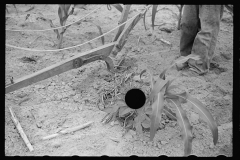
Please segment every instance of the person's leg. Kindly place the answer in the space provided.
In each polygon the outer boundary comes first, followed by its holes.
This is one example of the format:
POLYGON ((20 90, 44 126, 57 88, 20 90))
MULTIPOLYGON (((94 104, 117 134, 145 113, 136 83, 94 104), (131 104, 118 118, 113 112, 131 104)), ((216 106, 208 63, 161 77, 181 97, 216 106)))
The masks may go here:
POLYGON ((184 5, 183 8, 183 16, 182 14, 180 29, 181 29, 180 46, 180 55, 182 56, 186 56, 190 54, 191 54, 192 47, 194 42, 194 40, 197 34, 199 26, 198 8, 198 5, 184 5))
POLYGON ((196 54, 200 56, 201 58, 202 64, 200 63, 196 64, 194 60, 189 61, 189 62, 191 66, 196 66, 199 70, 199 68, 204 72, 208 71, 208 70, 210 66, 210 62, 213 56, 216 45, 218 33, 219 33, 220 25, 221 18, 223 10, 223 6, 219 5, 199 5, 199 15, 201 27, 201 29, 198 33, 194 41, 191 54, 196 54))

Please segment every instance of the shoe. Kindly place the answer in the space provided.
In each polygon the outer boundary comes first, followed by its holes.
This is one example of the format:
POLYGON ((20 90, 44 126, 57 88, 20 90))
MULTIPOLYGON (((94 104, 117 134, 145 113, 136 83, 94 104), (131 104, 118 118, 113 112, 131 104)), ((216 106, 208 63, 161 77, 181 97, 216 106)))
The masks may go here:
POLYGON ((189 59, 188 62, 188 66, 191 68, 189 69, 199 74, 200 75, 207 73, 209 70, 206 66, 204 69, 204 63, 200 60, 197 61, 192 59, 189 59))
POLYGON ((188 66, 187 62, 180 64, 176 64, 176 67, 178 71, 181 70, 187 66, 188 66))

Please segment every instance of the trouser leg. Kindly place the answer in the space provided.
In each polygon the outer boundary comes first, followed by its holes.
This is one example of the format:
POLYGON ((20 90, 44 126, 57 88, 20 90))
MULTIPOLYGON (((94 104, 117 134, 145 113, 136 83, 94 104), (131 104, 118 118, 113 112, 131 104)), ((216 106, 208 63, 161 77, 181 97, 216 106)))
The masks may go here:
POLYGON ((218 33, 219 33, 221 17, 223 12, 223 6, 219 5, 199 5, 199 14, 201 29, 197 34, 192 47, 192 51, 191 54, 196 54, 200 56, 203 63, 202 68, 204 70, 209 69, 211 59, 212 59, 216 45, 218 33))
POLYGON ((196 37, 200 23, 199 25, 198 8, 198 6, 196 5, 184 5, 183 9, 183 13, 181 21, 181 29, 180 46, 180 52, 181 56, 186 56, 190 54, 191 54, 191 52, 195 37, 196 37))

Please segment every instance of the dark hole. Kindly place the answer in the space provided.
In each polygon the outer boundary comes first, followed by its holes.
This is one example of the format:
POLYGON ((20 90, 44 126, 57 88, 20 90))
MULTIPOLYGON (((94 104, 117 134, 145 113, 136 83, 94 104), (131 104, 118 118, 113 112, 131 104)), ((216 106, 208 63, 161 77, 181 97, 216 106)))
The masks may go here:
POLYGON ((125 98, 125 102, 127 105, 129 107, 133 109, 138 109, 142 107, 145 103, 146 99, 146 97, 143 91, 139 89, 135 88, 131 89, 126 93, 125 98))

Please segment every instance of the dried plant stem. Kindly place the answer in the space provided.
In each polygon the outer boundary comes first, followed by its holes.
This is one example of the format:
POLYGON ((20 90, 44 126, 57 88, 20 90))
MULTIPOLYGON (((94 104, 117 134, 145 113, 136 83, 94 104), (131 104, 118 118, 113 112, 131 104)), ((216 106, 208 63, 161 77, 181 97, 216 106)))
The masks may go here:
POLYGON ((92 121, 85 123, 85 124, 70 128, 68 128, 59 132, 59 133, 54 134, 41 138, 44 140, 53 138, 61 135, 73 132, 87 127, 91 125, 93 122, 94 121, 92 121))
POLYGON ((9 109, 11 114, 11 118, 16 126, 18 131, 23 139, 28 148, 29 148, 30 152, 33 151, 33 148, 27 137, 22 128, 15 114, 12 110, 10 106, 9 109))
POLYGON ((137 45, 138 47, 141 37, 140 35, 137 42, 137 45))
POLYGON ((125 129, 126 121, 129 117, 133 115, 134 112, 133 112, 127 117, 126 118, 124 122, 124 127, 125 129))

